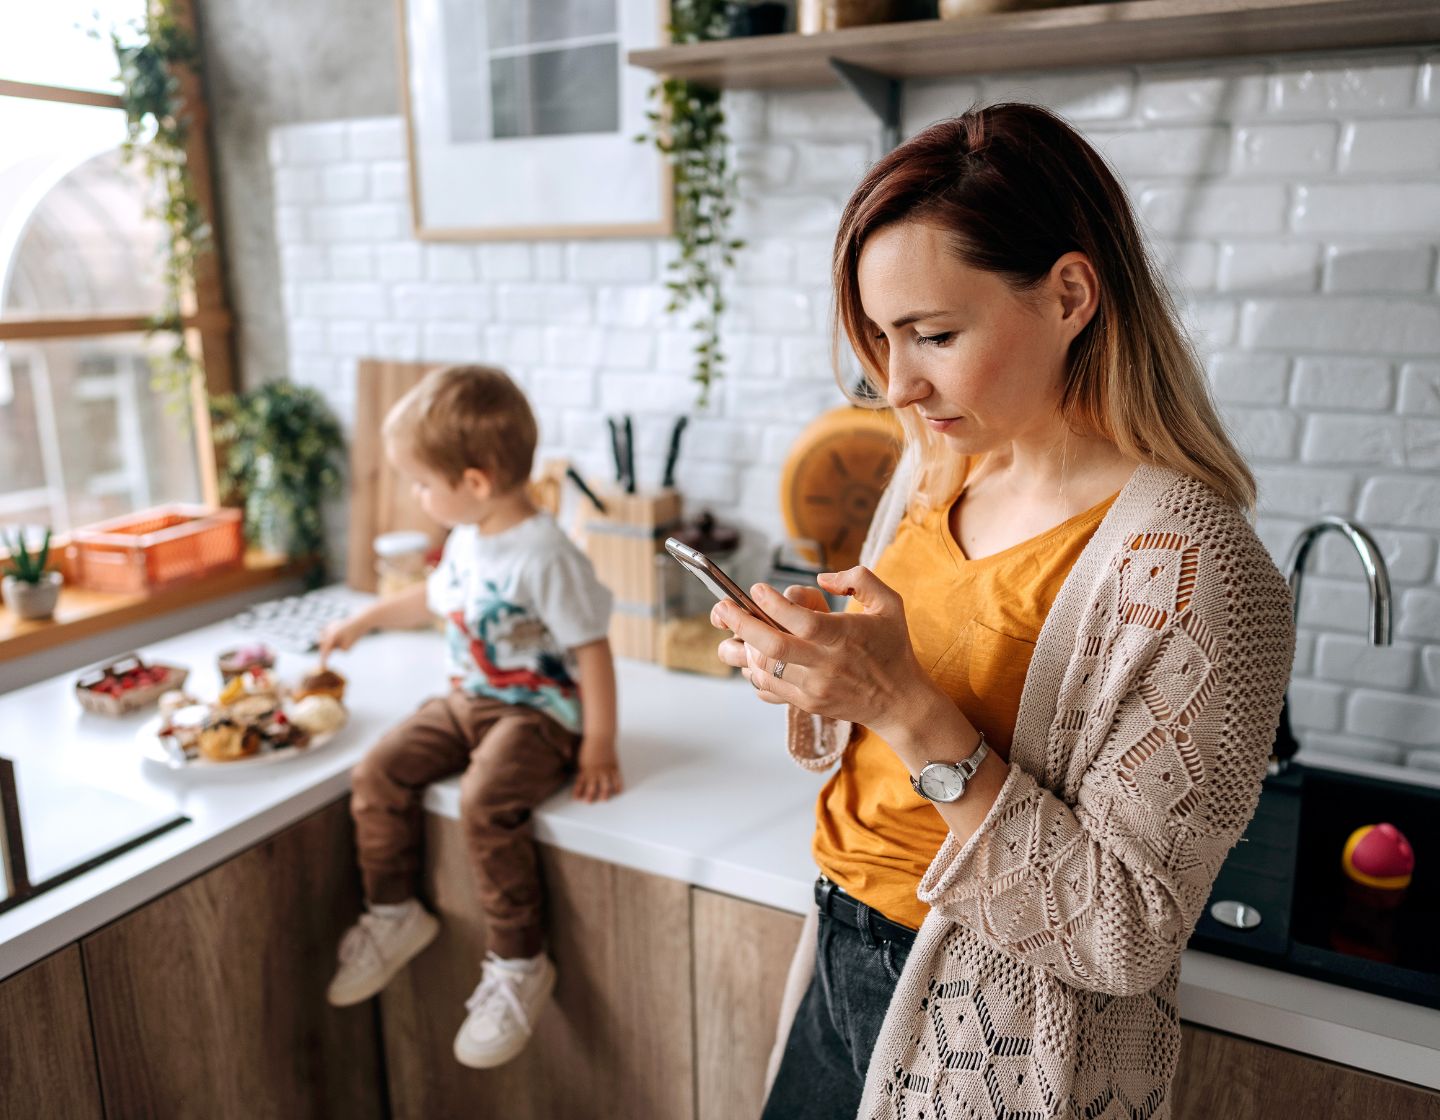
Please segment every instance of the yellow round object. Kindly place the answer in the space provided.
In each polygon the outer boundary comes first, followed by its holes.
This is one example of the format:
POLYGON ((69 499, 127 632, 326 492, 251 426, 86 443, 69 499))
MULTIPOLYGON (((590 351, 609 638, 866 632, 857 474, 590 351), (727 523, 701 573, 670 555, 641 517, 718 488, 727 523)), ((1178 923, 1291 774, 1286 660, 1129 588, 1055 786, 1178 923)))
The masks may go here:
POLYGON ((780 501, 786 527, 791 538, 816 542, 819 556, 813 550, 799 549, 806 559, 836 572, 857 564, 863 541, 881 494, 901 455, 903 432, 892 411, 843 406, 823 414, 803 430, 792 447, 783 468, 780 501))

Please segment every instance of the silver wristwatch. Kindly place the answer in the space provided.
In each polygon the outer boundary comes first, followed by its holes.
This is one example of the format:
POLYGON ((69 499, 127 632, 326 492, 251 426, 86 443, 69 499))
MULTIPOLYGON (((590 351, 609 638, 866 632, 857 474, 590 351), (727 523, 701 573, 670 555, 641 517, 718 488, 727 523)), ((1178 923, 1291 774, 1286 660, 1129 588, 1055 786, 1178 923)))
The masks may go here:
POLYGON ((911 784, 916 793, 932 802, 949 803, 959 800, 965 793, 967 785, 989 752, 988 744, 982 731, 978 746, 969 757, 957 763, 943 762, 929 762, 923 767, 918 776, 911 776, 911 784))

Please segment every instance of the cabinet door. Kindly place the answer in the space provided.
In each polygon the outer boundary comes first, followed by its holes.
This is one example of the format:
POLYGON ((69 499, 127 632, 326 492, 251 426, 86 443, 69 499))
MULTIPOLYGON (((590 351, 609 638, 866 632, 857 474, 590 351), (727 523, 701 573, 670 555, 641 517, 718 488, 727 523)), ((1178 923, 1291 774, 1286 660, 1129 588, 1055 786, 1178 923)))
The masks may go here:
POLYGON ((343 1010, 331 1009, 324 999, 339 937, 360 910, 359 886, 346 803, 340 801, 85 939, 82 943, 106 1110, 111 1117, 203 1118, 207 1120, 301 1120, 308 1117, 380 1118, 383 1114, 378 1036, 372 1003, 343 1010))
POLYGON ((698 1120, 753 1120, 763 1108, 764 1077, 776 1030, 776 1022, 788 970, 803 920, 800 916, 696 888, 692 894, 695 982, 698 1120))
POLYGON ((60 1120, 103 1120, 80 952, 73 944, 0 983, 0 1117, 45 1117, 60 1120))
POLYGON ((1440 1120, 1440 1094, 1274 1047, 1185 1024, 1179 1068, 1173 1086, 1173 1114, 1176 1120, 1210 1120, 1216 1116, 1245 1120, 1283 1116, 1319 1120, 1348 1120, 1359 1117, 1386 1117, 1395 1120, 1440 1120))
POLYGON ((394 1120, 432 1120, 437 1117, 503 1117, 507 1120, 610 1120, 623 1117, 687 1120, 693 1116, 693 1068, 689 889, 685 884, 542 846, 551 952, 558 974, 555 996, 536 1024, 536 1035, 523 1055, 500 1069, 477 1071, 460 1066, 452 1055, 453 1038, 465 1016, 464 1003, 478 981, 486 936, 459 821, 427 815, 427 897, 442 918, 442 934, 387 988, 381 999, 390 1100, 394 1120))

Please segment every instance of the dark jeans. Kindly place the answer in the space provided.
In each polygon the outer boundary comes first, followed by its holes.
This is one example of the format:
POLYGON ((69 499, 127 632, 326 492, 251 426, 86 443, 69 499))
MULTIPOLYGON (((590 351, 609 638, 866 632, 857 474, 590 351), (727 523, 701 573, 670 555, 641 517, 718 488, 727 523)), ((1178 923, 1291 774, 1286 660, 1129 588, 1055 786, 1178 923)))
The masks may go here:
POLYGON ((910 947, 879 939, 821 913, 819 919, 815 973, 797 1011, 777 1074, 762 1115, 762 1120, 853 1120, 858 1111, 869 1060, 910 947))

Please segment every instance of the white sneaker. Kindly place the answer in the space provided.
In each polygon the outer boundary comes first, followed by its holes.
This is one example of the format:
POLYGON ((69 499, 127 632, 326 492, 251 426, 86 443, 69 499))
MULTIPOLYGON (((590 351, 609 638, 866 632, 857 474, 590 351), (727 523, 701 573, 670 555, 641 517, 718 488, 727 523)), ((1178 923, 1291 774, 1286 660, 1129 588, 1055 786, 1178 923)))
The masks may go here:
POLYGON ((364 1001, 379 993, 404 966, 430 944, 439 930, 439 921, 413 899, 401 905, 405 908, 397 914, 366 912, 343 936, 338 951, 339 967, 327 990, 327 999, 332 1006, 345 1007, 364 1001))
POLYGON ((454 1040, 454 1054, 459 1063, 472 1068, 491 1068, 504 1064, 518 1055, 527 1044, 539 1015, 553 990, 556 970, 548 957, 542 953, 526 966, 504 961, 492 952, 487 954, 480 983, 466 1002, 468 1014, 454 1040))

